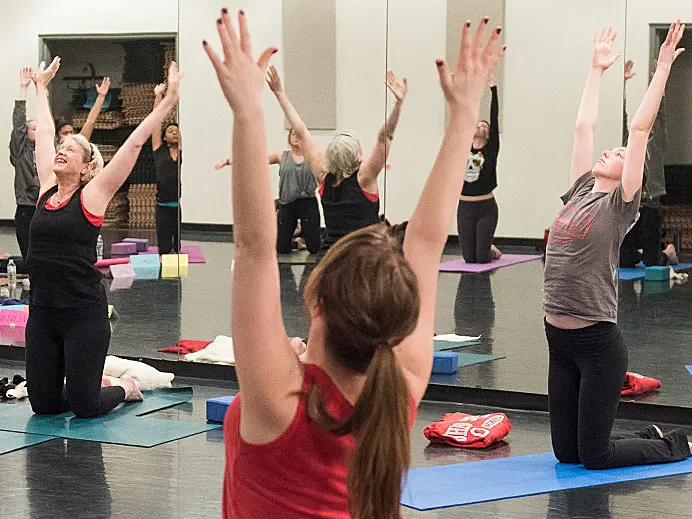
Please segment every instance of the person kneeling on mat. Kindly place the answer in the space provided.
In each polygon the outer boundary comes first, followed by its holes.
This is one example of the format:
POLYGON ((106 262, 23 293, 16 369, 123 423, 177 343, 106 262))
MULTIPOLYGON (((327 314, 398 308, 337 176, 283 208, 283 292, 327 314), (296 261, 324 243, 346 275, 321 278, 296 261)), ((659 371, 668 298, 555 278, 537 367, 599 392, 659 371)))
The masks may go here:
POLYGON ((562 463, 582 463, 586 469, 602 469, 679 461, 691 456, 686 434, 679 428, 665 435, 654 425, 627 437, 611 435, 627 368, 628 352, 617 323, 617 275, 619 249, 625 235, 636 219, 640 201, 647 141, 674 61, 683 49, 676 49, 685 28, 678 22, 670 26, 667 38, 661 47, 656 72, 632 122, 627 146, 605 151, 592 167, 594 131, 597 119, 600 84, 603 74, 620 57, 610 52, 616 36, 611 27, 594 40, 592 64, 578 111, 571 168, 572 187, 562 198, 564 207, 552 225, 546 252, 544 291, 545 329, 549 347, 549 369, 548 392, 552 443, 555 456, 562 463))
POLYGON ((223 516, 229 518, 326 518, 399 519, 402 479, 411 459, 410 431, 432 370, 434 318, 439 263, 463 183, 464 159, 470 147, 486 78, 501 55, 498 27, 486 43, 484 20, 473 39, 469 22, 463 30, 461 53, 456 70, 450 74, 444 61, 437 62, 442 90, 450 108, 450 117, 443 142, 418 204, 408 224, 402 247, 386 225, 377 223, 349 233, 332 246, 310 276, 305 291, 305 302, 312 318, 304 364, 298 357, 304 351, 299 339, 289 340, 282 319, 279 267, 275 247, 277 234, 269 180, 262 96, 263 78, 275 48, 266 49, 256 64, 251 55, 250 38, 245 13, 239 12, 239 37, 232 25, 226 8, 217 24, 223 47, 223 59, 203 42, 226 98, 233 111, 233 146, 234 168, 232 178, 235 254, 232 312, 233 345, 240 391, 225 414, 226 466, 223 495, 223 516), (289 457, 300 463, 276 463, 289 457))
POLYGON ((106 167, 97 148, 80 135, 66 137, 56 152, 54 146, 55 130, 48 102, 48 85, 58 71, 61 59, 57 56, 47 69, 43 62, 34 76, 37 95, 36 163, 40 182, 39 204, 32 222, 28 259, 29 273, 32 281, 29 316, 26 328, 26 376, 32 410, 38 414, 57 414, 70 410, 79 418, 95 417, 106 413, 124 401, 143 400, 142 394, 131 377, 123 376, 119 386, 102 387, 102 376, 110 338, 106 292, 101 282, 102 276, 95 267, 97 242, 104 213, 111 199, 128 177, 143 146, 152 132, 177 103, 179 74, 175 63, 170 66, 168 77, 168 94, 163 102, 134 130, 106 167))

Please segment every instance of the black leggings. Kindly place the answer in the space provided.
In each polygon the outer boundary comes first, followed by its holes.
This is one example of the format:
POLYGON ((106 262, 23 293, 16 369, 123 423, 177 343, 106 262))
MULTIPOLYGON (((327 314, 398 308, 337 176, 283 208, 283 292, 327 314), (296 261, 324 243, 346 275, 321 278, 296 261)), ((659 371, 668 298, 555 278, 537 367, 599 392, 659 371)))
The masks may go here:
POLYGON ((656 207, 640 206, 640 218, 625 237, 620 249, 620 267, 634 267, 640 260, 647 266, 662 266, 668 264, 668 256, 662 252, 661 241, 661 232, 663 220, 663 211, 660 206, 656 207), (638 249, 643 250, 641 254, 638 249))
POLYGON ((307 249, 311 254, 315 254, 320 248, 320 217, 317 199, 313 198, 301 198, 287 204, 278 203, 278 216, 277 253, 290 253, 292 250, 293 238, 293 234, 297 226, 298 218, 301 222, 302 235, 305 241, 307 249))
POLYGON ((545 326, 549 347, 549 373, 548 390, 552 444, 556 458, 563 463, 582 463, 588 469, 606 469, 629 466, 680 461, 691 455, 686 435, 678 428, 661 438, 652 427, 631 435, 611 436, 628 362, 628 353, 619 328, 614 323, 600 322, 586 328, 572 330, 560 329, 546 322, 545 326))
POLYGON ((463 257, 466 263, 489 263, 492 259, 491 247, 498 221, 498 208, 495 198, 476 202, 459 201, 457 213, 457 223, 458 235, 463 257))
POLYGON ((156 221, 157 243, 159 250, 159 254, 179 253, 180 249, 179 227, 181 218, 181 211, 180 206, 175 207, 165 206, 156 205, 156 221))
POLYGON ((31 221, 33 217, 35 209, 33 206, 19 205, 16 209, 14 220, 15 220, 16 234, 17 241, 21 252, 22 257, 26 260, 29 246, 30 228, 31 221))
POLYGON ((98 416, 106 413, 124 401, 125 393, 123 387, 115 386, 102 388, 101 383, 110 337, 110 329, 107 317, 107 306, 84 308, 56 308, 31 306, 26 329, 26 377, 31 407, 36 414, 47 415, 57 414, 70 410, 78 417, 85 418, 98 416), (68 381, 64 389, 64 378, 68 381))

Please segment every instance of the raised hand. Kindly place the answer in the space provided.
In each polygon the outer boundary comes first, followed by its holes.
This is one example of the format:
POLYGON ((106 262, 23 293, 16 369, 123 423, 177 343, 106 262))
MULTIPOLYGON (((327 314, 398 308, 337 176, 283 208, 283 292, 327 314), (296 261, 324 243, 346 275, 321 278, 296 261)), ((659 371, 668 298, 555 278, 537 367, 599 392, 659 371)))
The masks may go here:
POLYGON ((25 67, 20 70, 20 87, 25 88, 29 86, 32 81, 32 77, 34 73, 33 69, 30 67, 25 67))
POLYGON ((403 77, 402 81, 398 81, 394 73, 390 69, 387 72, 386 84, 389 89, 395 97, 398 102, 403 102, 407 94, 408 85, 407 83, 407 79, 403 77))
POLYGON ((102 96, 106 96, 110 87, 111 81, 109 77, 104 77, 101 84, 96 87, 96 88, 98 95, 102 96))
POLYGON ((605 27, 601 32, 599 37, 598 33, 594 35, 594 48, 592 62, 592 66, 603 71, 607 70, 621 55, 620 53, 612 54, 612 47, 617 35, 616 31, 612 31, 612 27, 608 27, 606 31, 605 27))
POLYGON ((33 74, 32 79, 36 84, 38 86, 46 87, 55 76, 60 66, 60 57, 56 56, 48 67, 45 66, 45 62, 41 62, 37 71, 33 74))
POLYGON ((261 107, 261 93, 265 80, 265 76, 271 55, 278 50, 272 47, 265 49, 256 63, 253 61, 250 36, 244 12, 240 11, 238 15, 239 36, 233 27, 227 9, 223 9, 221 18, 217 19, 217 26, 223 50, 223 61, 206 41, 202 43, 215 70, 222 90, 229 104, 235 113, 244 109, 261 107))
POLYGON ((179 90, 180 80, 182 76, 179 70, 175 61, 172 61, 169 66, 167 78, 167 84, 163 86, 166 93, 166 97, 179 98, 179 90))
POLYGON ((165 94, 167 85, 165 83, 161 83, 161 84, 156 85, 154 89, 155 96, 162 96, 165 94))
POLYGON ((660 48, 659 55, 657 62, 657 68, 663 68, 669 70, 676 58, 686 50, 684 48, 676 49, 684 33, 685 25, 678 19, 675 23, 671 24, 666 39, 660 48))
POLYGON ((230 159, 226 159, 221 162, 216 164, 215 166, 215 170, 220 170, 227 166, 231 166, 232 164, 232 160, 230 159))
POLYGON ((632 71, 634 65, 632 60, 627 60, 625 64, 624 71, 624 77, 625 81, 629 80, 630 79, 636 75, 636 73, 632 71))
POLYGON ((279 75, 274 66, 270 66, 268 71, 266 75, 266 81, 269 87, 275 95, 279 93, 283 92, 282 83, 279 75))
POLYGON ((506 49, 506 45, 499 45, 498 40, 502 29, 498 27, 494 29, 489 39, 485 42, 485 28, 490 18, 485 17, 481 22, 473 38, 471 34, 471 22, 467 21, 462 32, 461 47, 455 71, 450 74, 446 61, 442 59, 437 60, 437 67, 444 96, 451 108, 455 108, 462 105, 478 110, 478 105, 489 76, 498 60, 502 57, 506 49))

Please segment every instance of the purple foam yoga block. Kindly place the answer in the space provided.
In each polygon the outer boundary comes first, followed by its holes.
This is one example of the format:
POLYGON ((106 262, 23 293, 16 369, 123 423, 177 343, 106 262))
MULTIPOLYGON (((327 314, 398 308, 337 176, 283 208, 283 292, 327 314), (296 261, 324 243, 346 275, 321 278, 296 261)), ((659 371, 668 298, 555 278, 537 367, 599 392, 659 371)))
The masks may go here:
POLYGON ((111 245, 111 256, 118 255, 129 255, 137 253, 137 243, 115 243, 111 245))
POLYGON ((143 252, 147 250, 149 244, 149 240, 148 239, 138 238, 125 238, 122 243, 135 243, 137 248, 137 252, 143 252))

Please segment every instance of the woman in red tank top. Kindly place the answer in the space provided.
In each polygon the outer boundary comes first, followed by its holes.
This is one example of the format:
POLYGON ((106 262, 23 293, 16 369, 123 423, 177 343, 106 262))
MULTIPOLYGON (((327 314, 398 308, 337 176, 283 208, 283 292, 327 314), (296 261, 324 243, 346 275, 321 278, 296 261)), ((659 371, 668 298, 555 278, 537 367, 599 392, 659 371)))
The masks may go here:
POLYGON ((485 41, 486 18, 473 36, 468 22, 463 31, 461 55, 455 71, 450 73, 444 60, 437 61, 442 89, 450 108, 450 120, 440 152, 408 227, 402 247, 381 223, 354 232, 335 244, 311 275, 304 297, 312 319, 305 363, 301 363, 285 332, 281 312, 274 208, 266 162, 267 152, 261 94, 270 57, 277 49, 265 49, 256 64, 252 59, 246 16, 241 10, 238 16, 239 34, 233 29, 227 9, 216 22, 223 49, 223 58, 203 42, 224 94, 233 111, 233 211, 236 250, 233 287, 232 326, 240 395, 229 408, 225 421, 226 459, 222 511, 226 518, 337 518, 398 519, 401 481, 410 459, 410 428, 427 385, 433 362, 433 327, 439 261, 462 186, 465 154, 471 145, 481 97, 488 75, 505 48, 498 45, 499 28, 485 41))

